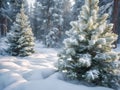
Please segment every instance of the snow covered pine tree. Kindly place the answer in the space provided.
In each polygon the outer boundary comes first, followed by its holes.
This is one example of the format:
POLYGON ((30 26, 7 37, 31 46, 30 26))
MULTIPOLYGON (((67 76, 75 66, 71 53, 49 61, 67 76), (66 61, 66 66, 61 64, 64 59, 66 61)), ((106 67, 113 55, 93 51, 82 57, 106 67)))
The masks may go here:
POLYGON ((104 14, 104 15, 100 17, 99 13, 98 15, 99 8, 98 6, 99 0, 85 0, 85 4, 82 8, 82 11, 80 12, 79 19, 70 23, 72 27, 73 28, 66 32, 66 34, 70 37, 64 40, 65 47, 59 55, 58 66, 59 71, 63 73, 67 78, 71 79, 75 79, 82 80, 88 83, 93 83, 91 84, 97 85, 114 88, 118 88, 120 84, 120 69, 119 54, 113 51, 112 50, 113 45, 112 44, 116 39, 117 41, 117 35, 113 33, 112 32, 113 24, 107 24, 107 20, 108 14, 104 14))
MULTIPOLYGON (((48 14, 47 12, 47 17, 46 22, 42 23, 45 24, 47 23, 48 25, 47 24, 47 29, 45 30, 48 30, 44 33, 46 33, 45 41, 45 45, 48 47, 59 47, 59 42, 61 38, 60 38, 62 30, 63 22, 64 21, 63 18, 63 6, 62 6, 64 2, 62 1, 64 0, 48 0, 48 3, 46 3, 48 8, 46 8, 50 10, 47 10, 48 14)), ((43 0, 42 1, 43 3, 43 0)))
POLYGON ((20 56, 24 57, 22 56, 27 56, 33 53, 34 53, 34 48, 33 50, 34 44, 34 39, 32 31, 32 29, 31 29, 29 24, 31 23, 28 21, 28 16, 26 15, 25 14, 23 5, 20 11, 20 13, 18 13, 16 17, 16 21, 14 22, 12 28, 11 26, 11 30, 9 34, 8 32, 7 39, 8 37, 9 46, 8 51, 11 55, 16 56, 20 56))

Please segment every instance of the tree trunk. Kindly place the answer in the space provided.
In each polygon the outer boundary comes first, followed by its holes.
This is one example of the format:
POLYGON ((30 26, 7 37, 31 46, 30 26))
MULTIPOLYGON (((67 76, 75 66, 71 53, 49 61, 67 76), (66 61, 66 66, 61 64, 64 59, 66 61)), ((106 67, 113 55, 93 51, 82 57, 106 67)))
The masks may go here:
POLYGON ((1 12, 2 6, 2 0, 0 0, 0 36, 1 38, 2 28, 2 22, 1 24, 2 20, 2 10, 1 12))
MULTIPOLYGON (((114 25, 113 30, 113 32, 117 34, 118 22, 118 15, 119 11, 118 8, 119 10, 118 6, 119 7, 118 3, 120 0, 114 0, 113 15, 113 17, 112 21, 114 25)), ((116 48, 117 45, 117 41, 114 42, 116 48)))
POLYGON ((3 28, 3 32, 4 30, 3 36, 6 36, 7 32, 7 25, 8 21, 7 23, 7 17, 4 17, 3 25, 4 23, 3 28))

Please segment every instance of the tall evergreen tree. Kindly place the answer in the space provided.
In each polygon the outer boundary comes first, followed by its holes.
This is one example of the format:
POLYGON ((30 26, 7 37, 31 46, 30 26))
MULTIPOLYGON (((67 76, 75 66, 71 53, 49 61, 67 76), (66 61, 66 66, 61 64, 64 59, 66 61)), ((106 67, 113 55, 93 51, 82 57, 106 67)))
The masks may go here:
POLYGON ((120 63, 119 58, 120 58, 119 54, 113 51, 112 50, 113 45, 112 44, 116 39, 117 41, 117 35, 112 32, 113 24, 108 24, 107 21, 108 14, 105 14, 100 17, 99 13, 98 15, 99 9, 98 5, 99 1, 100 0, 85 0, 85 4, 86 5, 82 6, 82 11, 80 12, 79 19, 76 21, 71 22, 72 28, 70 31, 66 32, 69 37, 64 41, 65 46, 63 50, 59 55, 58 68, 67 78, 74 79, 82 80, 96 85, 100 85, 113 88, 116 88, 120 86, 120 63))
POLYGON ((63 12, 63 20, 64 20, 63 24, 63 28, 62 37, 62 42, 66 36, 65 32, 71 28, 70 23, 73 19, 74 16, 72 14, 72 9, 71 9, 73 4, 71 4, 71 0, 64 0, 63 9, 64 9, 63 12))
POLYGON ((29 24, 31 23, 28 21, 28 16, 26 15, 25 14, 23 6, 22 7, 20 11, 21 12, 17 14, 15 22, 14 21, 12 28, 11 26, 11 31, 7 36, 8 40, 10 44, 9 48, 8 50, 11 55, 16 56, 27 56, 33 53, 34 53, 34 48, 33 50, 34 44, 34 39, 32 31, 32 29, 31 29, 29 24))
POLYGON ((54 47, 58 46, 58 41, 60 41, 61 31, 62 33, 63 18, 63 0, 48 0, 48 1, 47 5, 48 3, 47 11, 48 15, 47 13, 47 19, 44 23, 46 22, 47 24, 47 29, 45 30, 47 30, 46 34, 45 43, 48 47, 54 47), (51 38, 50 34, 53 33, 53 38, 51 38), (49 42, 48 40, 49 38, 49 42))
MULTIPOLYGON (((37 39, 39 39, 45 43, 47 47, 51 47, 58 46, 55 44, 57 44, 56 42, 60 41, 60 37, 62 32, 63 26, 63 1, 65 0, 36 0, 35 5, 34 3, 33 14, 32 21, 33 31, 37 39), (51 38, 51 34, 53 35, 51 38)), ((30 16, 32 16, 31 14, 30 16)))
POLYGON ((36 39, 40 39, 41 40, 42 39, 41 36, 43 34, 41 28, 40 30, 41 24, 41 22, 40 22, 42 18, 41 17, 42 12, 41 11, 42 7, 40 2, 38 1, 40 0, 34 0, 34 3, 33 4, 29 4, 29 2, 27 2, 27 4, 28 14, 31 22, 31 26, 34 34, 36 38, 36 39))
POLYGON ((9 4, 8 6, 9 0, 3 0, 5 1, 1 0, 0 1, 0 37, 3 36, 5 36, 7 32, 7 27, 8 27, 7 23, 8 25, 8 21, 9 17, 8 19, 9 14, 8 16, 9 8, 9 4))

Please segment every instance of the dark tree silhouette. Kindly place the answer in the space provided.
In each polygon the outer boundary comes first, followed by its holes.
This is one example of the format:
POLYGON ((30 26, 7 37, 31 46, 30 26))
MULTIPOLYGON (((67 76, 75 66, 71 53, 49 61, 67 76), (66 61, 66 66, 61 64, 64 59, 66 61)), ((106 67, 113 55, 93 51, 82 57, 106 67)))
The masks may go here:
MULTIPOLYGON (((113 13, 113 17, 112 22, 114 23, 113 32, 119 35, 118 30, 117 32, 118 24, 118 18, 119 14, 118 16, 119 12, 119 4, 120 0, 114 0, 113 13)), ((116 48, 117 46, 117 41, 114 42, 115 46, 116 48)))

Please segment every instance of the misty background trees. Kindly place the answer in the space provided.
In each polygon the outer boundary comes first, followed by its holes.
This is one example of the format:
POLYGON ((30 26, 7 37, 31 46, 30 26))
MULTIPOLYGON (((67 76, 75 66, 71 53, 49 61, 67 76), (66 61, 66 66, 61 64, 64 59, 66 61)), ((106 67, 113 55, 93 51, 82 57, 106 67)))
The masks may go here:
MULTIPOLYGON (((10 27, 13 23, 15 20, 15 18, 16 14, 20 12, 21 4, 24 3, 25 8, 25 12, 29 17, 29 21, 30 19, 32 29, 36 40, 42 41, 47 47, 61 47, 63 40, 63 39, 67 37, 65 33, 67 31, 71 28, 70 24, 69 23, 74 20, 74 21, 78 19, 78 16, 80 12, 81 8, 81 7, 84 3, 84 0, 0 0, 0 37, 3 37, 11 30, 10 27)), ((107 12, 110 15, 108 19, 108 22, 112 22, 115 24, 113 30, 113 31, 119 35, 120 33, 120 11, 118 8, 120 8, 120 0, 100 0, 99 7, 100 5, 100 15, 107 12)), ((120 41, 118 37, 118 39, 118 44, 120 41)))

